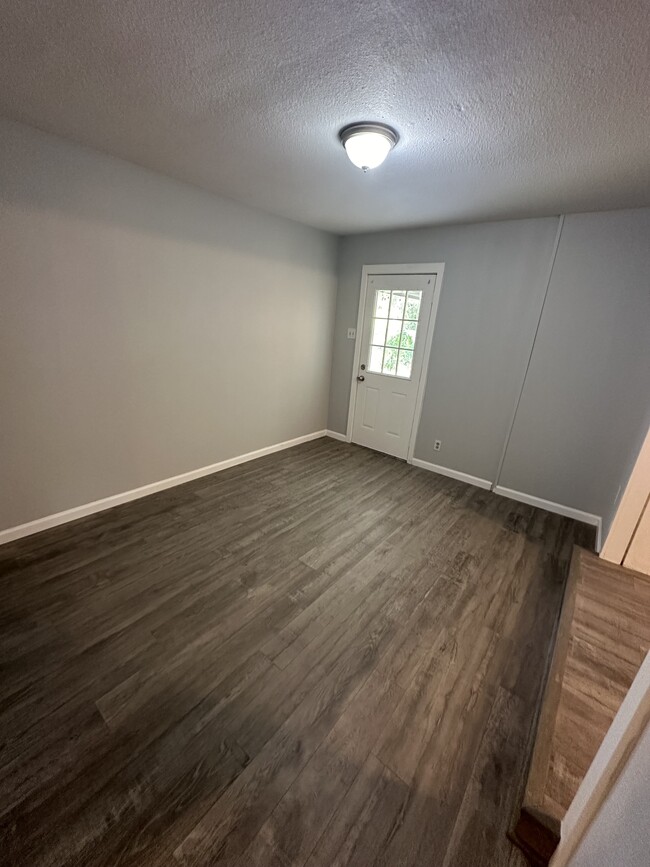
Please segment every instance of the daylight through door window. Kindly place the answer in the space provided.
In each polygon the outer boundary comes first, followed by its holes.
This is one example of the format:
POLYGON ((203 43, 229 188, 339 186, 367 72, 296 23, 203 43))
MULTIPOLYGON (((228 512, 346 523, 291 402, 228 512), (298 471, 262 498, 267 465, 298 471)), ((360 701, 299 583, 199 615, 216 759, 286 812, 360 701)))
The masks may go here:
POLYGON ((378 289, 375 293, 375 301, 370 344, 370 353, 368 363, 368 371, 407 379, 411 378, 412 363, 421 303, 422 291, 415 291, 378 289))

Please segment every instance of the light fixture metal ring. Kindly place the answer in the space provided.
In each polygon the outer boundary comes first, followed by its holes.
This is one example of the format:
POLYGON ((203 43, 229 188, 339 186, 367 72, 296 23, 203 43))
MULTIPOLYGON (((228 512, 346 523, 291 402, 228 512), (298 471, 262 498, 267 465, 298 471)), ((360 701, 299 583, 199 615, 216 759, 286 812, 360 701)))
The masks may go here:
POLYGON ((343 146, 354 135, 365 132, 376 132, 384 135, 391 144, 391 148, 395 146, 399 140, 399 136, 396 130, 385 124, 377 122, 355 122, 342 128, 339 133, 339 138, 343 146))

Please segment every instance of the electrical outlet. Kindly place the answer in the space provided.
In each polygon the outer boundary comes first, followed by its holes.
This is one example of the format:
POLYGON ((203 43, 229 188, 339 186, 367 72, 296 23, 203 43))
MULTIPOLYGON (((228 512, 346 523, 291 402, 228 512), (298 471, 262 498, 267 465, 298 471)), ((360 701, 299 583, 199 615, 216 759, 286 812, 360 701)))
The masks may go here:
POLYGON ((442 446, 441 440, 435 440, 434 443, 434 450, 436 451, 440 451, 441 449, 441 444, 442 446))
POLYGON ((348 328, 347 331, 347 338, 350 339, 355 339, 356 337, 356 329, 354 328, 348 328))

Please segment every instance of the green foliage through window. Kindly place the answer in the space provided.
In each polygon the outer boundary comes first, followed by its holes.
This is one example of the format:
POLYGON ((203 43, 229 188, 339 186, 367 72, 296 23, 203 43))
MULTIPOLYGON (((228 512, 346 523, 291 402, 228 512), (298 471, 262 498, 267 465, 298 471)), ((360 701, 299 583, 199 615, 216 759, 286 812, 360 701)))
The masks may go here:
POLYGON ((375 308, 372 326, 370 354, 368 364, 368 371, 410 379, 422 292, 398 290, 377 290, 375 297, 375 308))

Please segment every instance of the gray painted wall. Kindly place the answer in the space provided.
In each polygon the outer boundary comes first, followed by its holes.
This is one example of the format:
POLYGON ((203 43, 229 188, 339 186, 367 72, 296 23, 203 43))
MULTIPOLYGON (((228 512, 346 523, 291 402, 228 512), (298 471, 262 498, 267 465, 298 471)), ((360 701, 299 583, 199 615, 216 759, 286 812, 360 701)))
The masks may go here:
POLYGON ((325 428, 331 364, 331 343, 336 291, 336 238, 226 201, 117 160, 6 121, 0 121, 0 260, 2 264, 0 346, 0 530, 295 437, 325 428))
POLYGON ((341 241, 329 428, 345 433, 354 344, 346 339, 346 329, 356 324, 361 268, 365 264, 445 261, 446 267, 415 457, 493 482, 529 358, 531 364, 499 484, 515 490, 604 517, 605 530, 609 527, 620 485, 624 486, 650 420, 650 209, 567 216, 541 322, 540 317, 558 219, 541 219, 349 236, 341 241), (442 439, 442 451, 433 452, 433 439, 442 439), (530 355, 537 325, 540 329, 532 360, 530 355))
POLYGON ((650 422, 650 209, 567 216, 538 333, 499 484, 602 516, 605 532, 612 521, 619 488, 624 487, 650 422))
POLYGON ((351 236, 342 239, 340 249, 339 278, 329 422, 330 430, 346 432, 354 343, 346 338, 346 328, 356 325, 362 265, 376 263, 445 262, 445 271, 433 342, 421 420, 414 456, 489 480, 494 480, 540 313, 558 222, 557 218, 550 218, 351 236), (434 453, 433 440, 442 439, 442 450, 434 453))
POLYGON ((330 430, 345 432, 354 346, 345 331, 356 323, 362 264, 444 260, 446 269, 415 457, 493 481, 539 322, 539 333, 500 481, 501 485, 603 516, 608 528, 620 486, 624 486, 650 420, 650 209, 567 217, 543 315, 539 320, 558 220, 554 218, 359 235, 341 239, 333 357, 331 344, 336 276, 336 238, 232 203, 125 163, 7 121, 0 121, 0 253, 3 265, 0 331, 0 530, 14 525, 326 427, 327 394, 330 430), (433 439, 442 439, 443 451, 433 452, 433 439))
POLYGON ((650 859, 650 823, 648 819, 648 804, 650 800, 650 726, 640 739, 595 819, 587 831, 570 863, 570 867, 647 867, 650 859))

